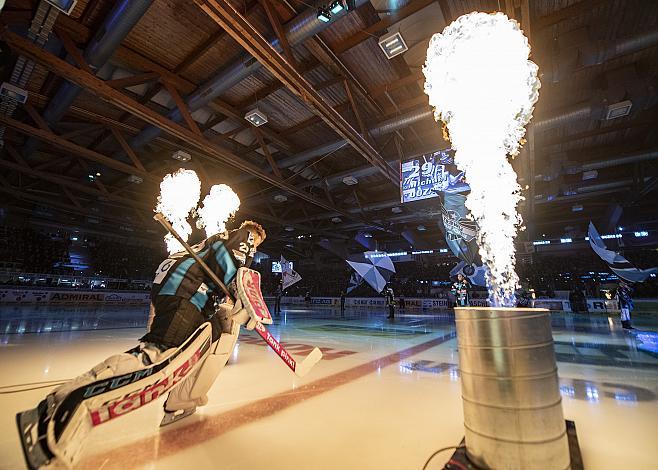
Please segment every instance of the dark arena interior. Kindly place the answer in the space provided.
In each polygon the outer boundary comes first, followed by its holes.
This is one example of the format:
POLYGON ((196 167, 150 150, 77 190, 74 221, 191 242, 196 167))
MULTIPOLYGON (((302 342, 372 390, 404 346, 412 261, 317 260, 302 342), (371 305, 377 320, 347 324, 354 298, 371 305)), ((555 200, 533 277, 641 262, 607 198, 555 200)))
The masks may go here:
POLYGON ((5 0, 0 9, 0 469, 324 469, 656 469, 658 423, 658 0, 5 0))

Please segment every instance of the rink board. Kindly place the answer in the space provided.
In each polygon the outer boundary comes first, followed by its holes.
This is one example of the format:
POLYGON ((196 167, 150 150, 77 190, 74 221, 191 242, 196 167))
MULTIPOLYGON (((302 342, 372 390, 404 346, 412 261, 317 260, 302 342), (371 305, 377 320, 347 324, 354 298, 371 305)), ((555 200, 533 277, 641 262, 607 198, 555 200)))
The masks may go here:
POLYGON ((0 304, 13 304, 17 303, 34 304, 102 304, 125 305, 140 305, 149 304, 150 300, 150 292, 146 291, 141 291, 137 292, 131 291, 73 290, 41 289, 22 289, 4 288, 0 290, 0 304))

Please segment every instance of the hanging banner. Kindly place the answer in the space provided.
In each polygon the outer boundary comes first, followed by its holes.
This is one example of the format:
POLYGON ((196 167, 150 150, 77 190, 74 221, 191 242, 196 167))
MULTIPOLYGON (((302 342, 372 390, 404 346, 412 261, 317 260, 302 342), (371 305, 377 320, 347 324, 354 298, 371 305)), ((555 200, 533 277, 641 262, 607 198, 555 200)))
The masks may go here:
POLYGON ((464 195, 453 193, 444 193, 441 201, 442 217, 440 227, 445 236, 446 243, 454 255, 462 260, 469 265, 481 265, 476 238, 477 236, 478 227, 476 223, 468 218, 468 210, 465 205, 466 198, 464 195))
POLYGON ((400 179, 401 202, 403 203, 436 197, 439 192, 451 193, 469 191, 470 187, 465 183, 463 172, 459 172, 454 164, 453 151, 449 149, 434 152, 401 162, 400 179))

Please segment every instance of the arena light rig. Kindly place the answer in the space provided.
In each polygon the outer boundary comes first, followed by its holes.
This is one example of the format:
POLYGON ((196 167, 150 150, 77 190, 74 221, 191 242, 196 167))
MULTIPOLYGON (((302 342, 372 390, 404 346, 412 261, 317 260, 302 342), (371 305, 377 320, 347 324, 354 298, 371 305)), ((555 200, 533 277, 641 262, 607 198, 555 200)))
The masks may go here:
POLYGON ((526 126, 530 121, 540 86, 537 75, 538 67, 529 59, 530 47, 517 22, 500 13, 491 14, 475 12, 460 17, 430 40, 424 72, 426 78, 425 91, 429 96, 429 102, 435 109, 435 119, 445 123, 455 153, 455 163, 465 174, 471 189, 465 204, 480 228, 477 240, 481 257, 488 268, 487 279, 490 301, 493 306, 515 306, 514 292, 518 284, 518 277, 515 270, 515 255, 514 240, 522 221, 517 211, 517 204, 522 198, 517 176, 508 160, 508 155, 513 157, 518 154, 526 126))

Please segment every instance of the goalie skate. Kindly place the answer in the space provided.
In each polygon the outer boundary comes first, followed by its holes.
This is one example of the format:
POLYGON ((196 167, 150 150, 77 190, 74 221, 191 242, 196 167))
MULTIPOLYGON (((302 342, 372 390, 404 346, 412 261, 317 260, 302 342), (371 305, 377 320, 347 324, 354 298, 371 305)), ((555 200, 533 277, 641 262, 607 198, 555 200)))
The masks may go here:
POLYGON ((159 426, 162 427, 172 424, 185 418, 195 413, 196 407, 183 410, 178 410, 171 412, 165 410, 165 414, 159 426))

